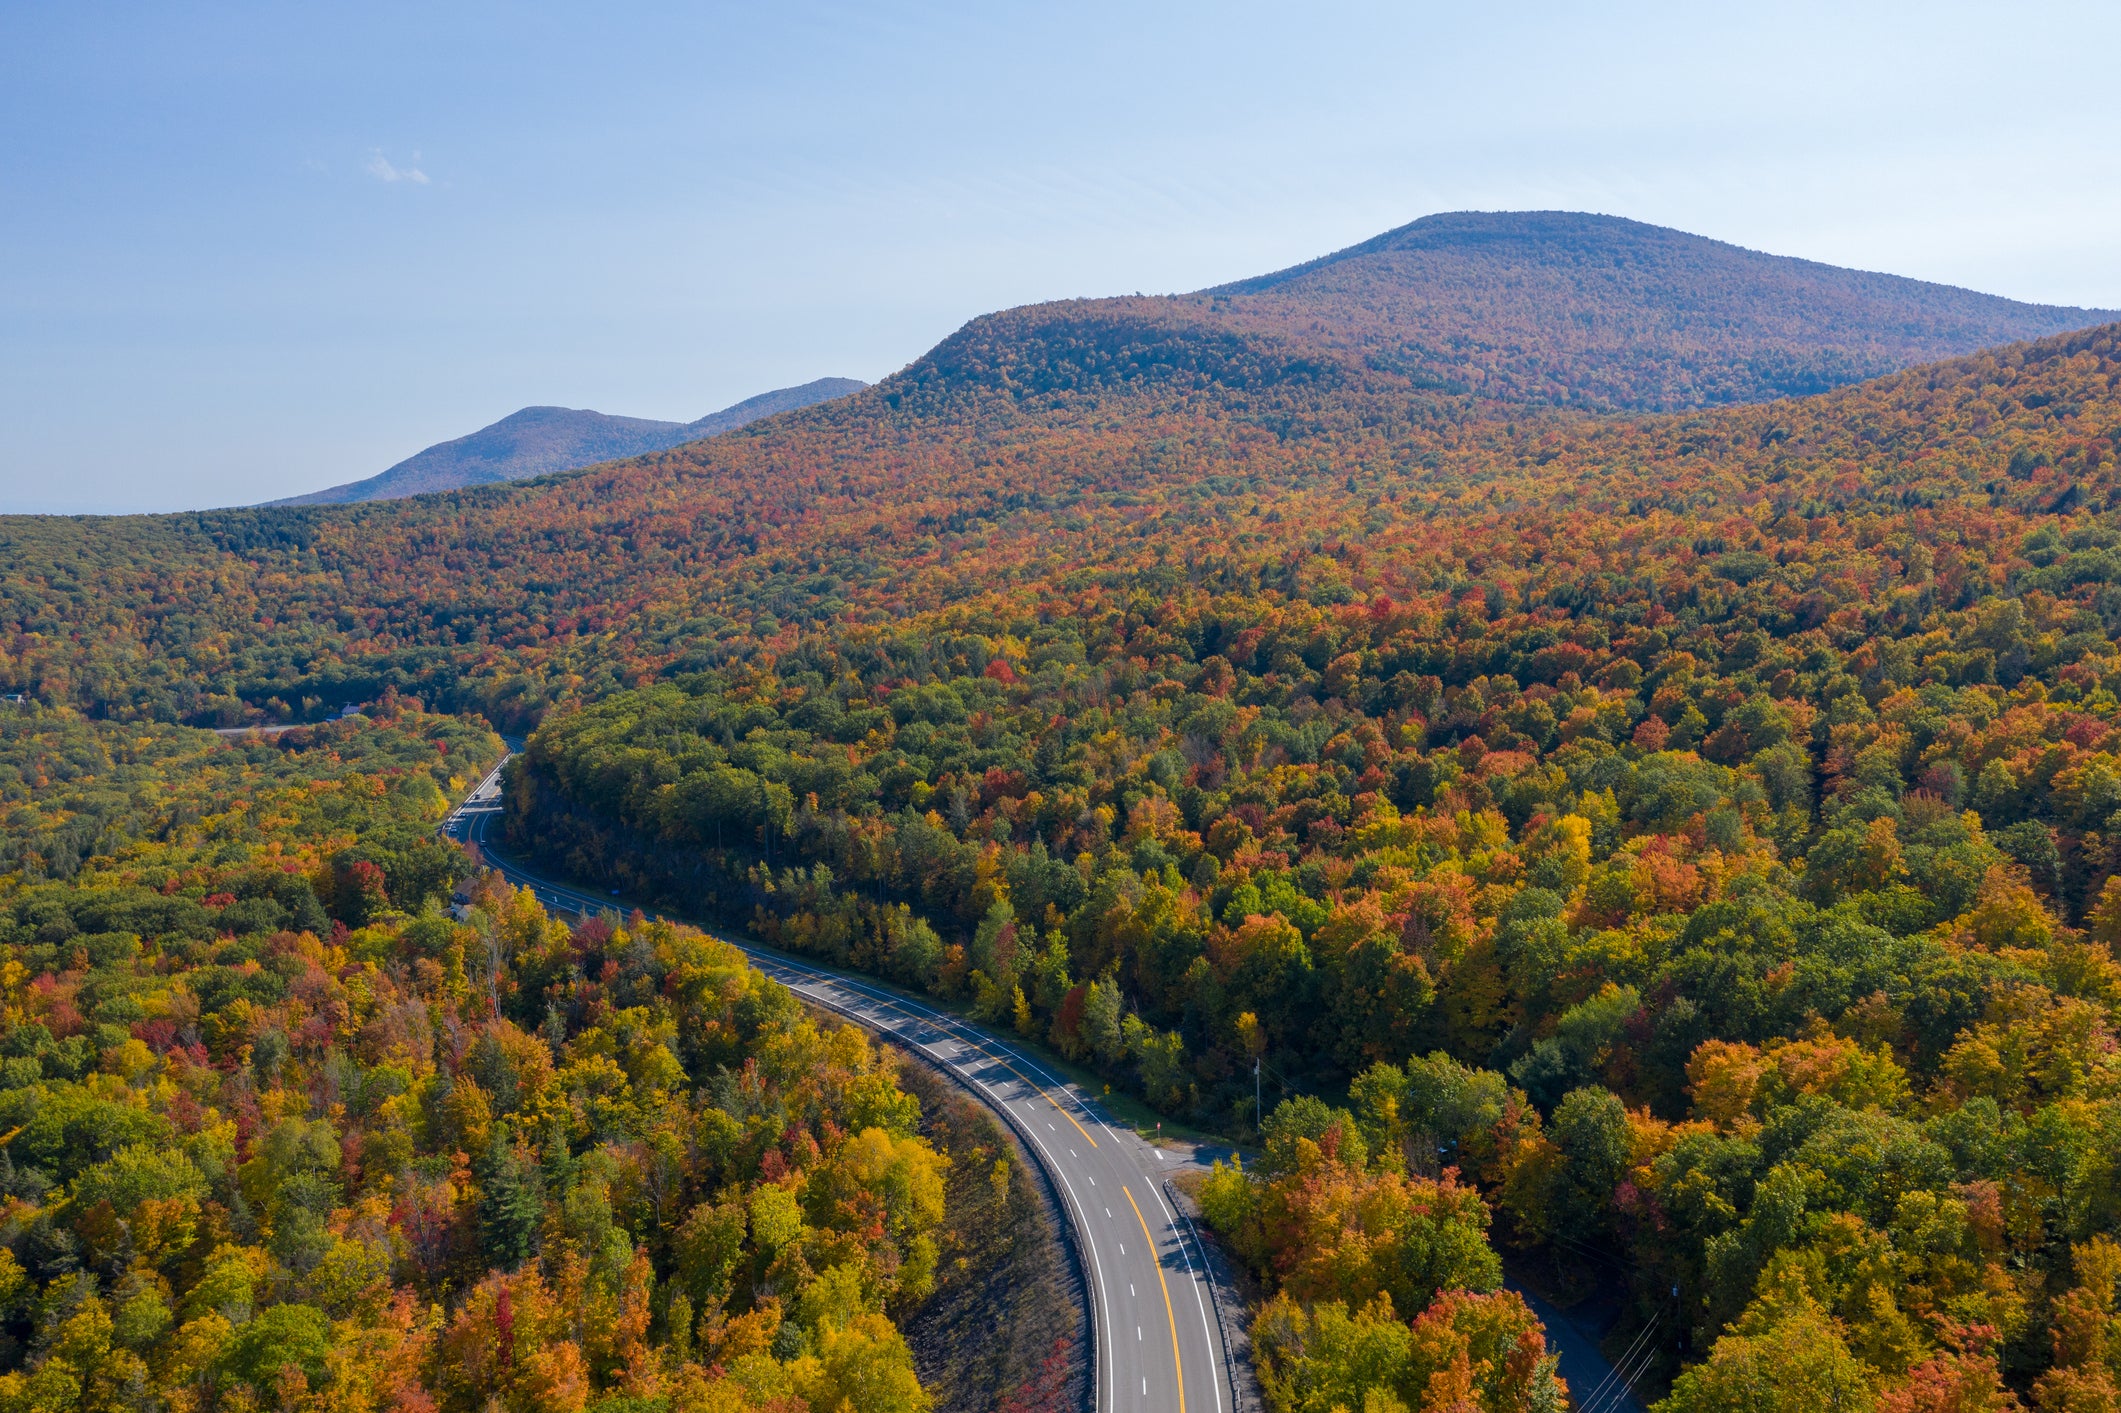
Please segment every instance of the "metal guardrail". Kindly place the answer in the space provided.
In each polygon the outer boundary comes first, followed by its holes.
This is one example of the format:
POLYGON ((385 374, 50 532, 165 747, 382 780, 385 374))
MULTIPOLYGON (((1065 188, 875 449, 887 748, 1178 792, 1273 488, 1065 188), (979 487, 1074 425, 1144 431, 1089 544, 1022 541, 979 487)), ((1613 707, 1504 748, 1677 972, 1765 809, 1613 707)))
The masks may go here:
POLYGON ((1073 1262, 1081 1294, 1088 1366, 1084 1382, 1085 1413, 1098 1413, 1098 1340, 1096 1301, 1092 1298, 1090 1271, 1073 1218, 1050 1171, 1034 1158, 1033 1133, 1020 1116, 982 1094, 969 1076, 918 1054, 916 1046, 905 1043, 895 1032, 884 1030, 857 1012, 816 994, 804 994, 802 1000, 829 1010, 897 1045, 924 1067, 942 1075, 992 1115, 999 1117, 1006 1128, 1019 1134, 1026 1167, 1036 1174, 1058 1218, 1058 1233, 1073 1262))
POLYGON ((1233 1317, 1230 1307, 1235 1301, 1235 1295, 1225 1296, 1222 1282, 1216 1275, 1215 1262, 1223 1257, 1219 1248, 1211 1255, 1208 1243, 1202 1239, 1181 1195, 1169 1179, 1164 1179, 1162 1186, 1174 1212, 1184 1224, 1186 1232, 1200 1256, 1203 1274, 1208 1283, 1218 1329, 1221 1339, 1234 1413, 1265 1413, 1251 1362, 1249 1331, 1242 1328, 1242 1311, 1233 1317), (1238 1353, 1241 1348, 1246 1352, 1241 1359, 1238 1353))
MULTIPOLYGON (((1087 1413, 1097 1413, 1099 1333, 1096 1302, 1092 1297, 1090 1271, 1076 1223, 1052 1173, 1032 1156, 1036 1150, 1035 1137, 1021 1117, 982 1093, 970 1076, 948 1063, 939 1063, 917 1053, 919 1047, 854 1010, 815 993, 799 993, 807 1003, 827 1009, 905 1049, 916 1061, 947 1079, 1019 1137, 1027 1168, 1035 1174, 1058 1218, 1058 1234, 1075 1270, 1084 1317, 1085 1349, 1088 1365, 1084 1383, 1084 1407, 1087 1413)), ((470 815, 501 812, 496 788, 502 765, 497 765, 446 818, 437 831, 445 841, 460 846, 478 841, 456 835, 452 827, 470 815)), ((587 917, 587 902, 572 890, 526 877, 526 881, 541 901, 548 896, 555 908, 567 908, 587 917)), ((773 964, 791 971, 809 971, 825 980, 842 980, 793 957, 773 957, 773 964)), ((511 870, 502 859, 491 858, 506 878, 511 870)), ((935 1027, 946 1035, 953 1035, 947 1020, 935 1027)), ((736 944, 744 951, 773 951, 736 944)), ((879 995, 888 1004, 898 1004, 885 993, 879 995)), ((1221 1305, 1218 1299, 1218 1325, 1222 1323, 1221 1305)), ((1239 1397, 1232 1377, 1233 1398, 1239 1397)), ((1210 1273, 1211 1293, 1217 1288, 1210 1273)), ((1196 1235, 1196 1247, 1206 1254, 1196 1235)))

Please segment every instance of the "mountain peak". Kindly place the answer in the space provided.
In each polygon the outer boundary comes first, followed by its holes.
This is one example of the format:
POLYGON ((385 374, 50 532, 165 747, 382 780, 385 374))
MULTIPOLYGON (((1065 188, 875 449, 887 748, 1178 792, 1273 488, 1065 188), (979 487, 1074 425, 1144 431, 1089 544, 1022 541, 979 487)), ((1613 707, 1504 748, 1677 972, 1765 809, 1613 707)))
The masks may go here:
POLYGON ((2121 318, 2118 312, 2025 303, 1941 284, 1762 253, 1710 238, 1609 215, 1563 211, 1463 212, 1433 214, 1315 260, 1189 296, 1245 326, 1302 331, 1305 340, 1356 354, 1375 369, 1404 375, 1418 385, 1511 400, 1605 410, 1672 410, 1807 394, 2000 343, 2043 337, 2121 318))
POLYGON ((734 430, 759 419, 845 395, 868 385, 853 378, 821 378, 805 384, 763 393, 689 423, 614 416, 592 410, 543 405, 525 407, 469 435, 431 446, 371 478, 269 503, 275 505, 335 504, 389 499, 552 474, 611 460, 653 452, 734 430))

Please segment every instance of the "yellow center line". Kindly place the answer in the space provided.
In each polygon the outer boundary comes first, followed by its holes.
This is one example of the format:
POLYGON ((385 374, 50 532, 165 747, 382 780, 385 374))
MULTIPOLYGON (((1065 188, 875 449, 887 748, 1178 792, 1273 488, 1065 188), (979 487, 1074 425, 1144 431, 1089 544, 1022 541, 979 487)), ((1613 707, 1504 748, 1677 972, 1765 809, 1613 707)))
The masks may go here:
POLYGON ((1130 1206, 1134 1211, 1148 1247, 1155 1259, 1171 1336, 1175 1375, 1178 1391, 1177 1413, 1184 1413, 1185 1404, 1182 1365, 1176 1332, 1175 1315, 1168 1290, 1163 1263, 1154 1238, 1150 1232, 1129 1187, 1122 1187, 1130 1206))
MULTIPOLYGON (((1059 1113, 1069 1121, 1093 1148, 1098 1148, 1096 1141, 1061 1103, 1035 1082, 1030 1080, 1020 1072, 1003 1060, 995 1059, 994 1062, 999 1064, 1026 1085, 1048 1101, 1059 1113)), ((982 1050, 978 1052, 985 1056, 986 1052, 982 1050)))

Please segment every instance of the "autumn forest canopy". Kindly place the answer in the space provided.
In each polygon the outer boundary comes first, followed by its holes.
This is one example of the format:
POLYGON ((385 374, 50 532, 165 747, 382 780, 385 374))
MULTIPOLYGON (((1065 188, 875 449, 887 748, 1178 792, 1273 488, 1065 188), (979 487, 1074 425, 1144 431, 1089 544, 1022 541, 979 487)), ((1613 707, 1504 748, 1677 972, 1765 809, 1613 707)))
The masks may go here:
MULTIPOLYGON (((1306 267, 1190 296, 1065 302, 987 315, 879 385, 714 439, 583 473, 389 503, 103 520, 0 519, 0 733, 0 1409, 817 1409, 926 1407, 918 1329, 1032 1199, 1000 1140, 918 1096, 889 1051, 818 1019, 704 933, 632 916, 560 923, 434 837, 435 823, 516 732, 505 846, 579 880, 941 998, 1254 1155, 1201 1187, 1205 1218, 1259 1284, 1253 1348, 1276 1412, 1552 1408, 1563 1395, 1530 1307, 1502 1286, 1503 1259, 1558 1296, 1622 1290, 1610 1351, 1636 1349, 1666 1409, 2084 1410, 2121 1404, 2121 324, 1763 255, 1621 221, 1538 215, 1432 218, 1306 267), (301 722, 273 739, 200 729, 301 722)), ((1052 1381, 1020 1359, 990 1392, 1030 1407, 1052 1381)))

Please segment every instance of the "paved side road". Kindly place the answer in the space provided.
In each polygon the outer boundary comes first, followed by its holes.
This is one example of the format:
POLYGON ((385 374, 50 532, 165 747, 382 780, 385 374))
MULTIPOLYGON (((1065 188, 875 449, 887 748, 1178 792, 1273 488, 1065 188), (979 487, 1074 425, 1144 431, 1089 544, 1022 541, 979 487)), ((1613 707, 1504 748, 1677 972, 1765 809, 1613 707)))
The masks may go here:
POLYGON ((1635 1383, 1641 1377, 1655 1348, 1646 1342, 1655 1332, 1654 1326, 1626 1355, 1626 1372, 1618 1372, 1602 1352, 1596 1339, 1522 1282, 1506 1276, 1505 1285, 1520 1294, 1543 1324, 1549 1348, 1558 1358, 1560 1374, 1568 1384, 1576 1413, 1645 1413, 1644 1405, 1635 1393, 1635 1383))
MULTIPOLYGON (((1196 1234, 1167 1202, 1162 1183, 1173 1171, 1222 1155, 1221 1150, 1172 1148, 1147 1143, 1125 1126, 1115 1126, 1094 1096, 1053 1073, 1007 1037, 859 977, 831 971, 750 942, 716 933, 796 994, 933 1059, 1018 1131, 1062 1200, 1084 1274, 1095 1346, 1094 1407, 1112 1413, 1237 1413, 1211 1287, 1196 1234)), ((601 895, 546 880, 497 852, 486 833, 502 809, 498 766, 451 815, 444 827, 450 839, 476 844, 487 864, 519 886, 530 887, 549 908, 584 913, 627 905, 617 894, 601 895)))

